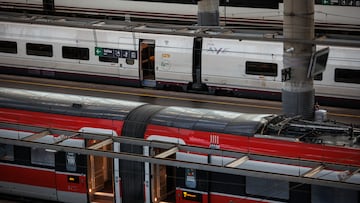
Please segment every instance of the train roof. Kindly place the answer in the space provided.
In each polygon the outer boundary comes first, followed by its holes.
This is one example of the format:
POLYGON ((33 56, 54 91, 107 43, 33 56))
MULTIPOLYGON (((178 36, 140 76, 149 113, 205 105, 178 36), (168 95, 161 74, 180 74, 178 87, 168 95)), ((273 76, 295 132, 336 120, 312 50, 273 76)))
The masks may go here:
POLYGON ((44 92, 21 89, 4 88, 0 88, 0 107, 3 107, 19 109, 31 110, 49 113, 56 113, 70 115, 98 118, 102 118, 124 120, 130 111, 145 104, 140 102, 132 102, 123 100, 103 98, 87 96, 72 95, 68 94, 44 92))
POLYGON ((247 136, 264 137, 276 139, 342 146, 355 147, 360 147, 360 129, 357 127, 330 121, 324 122, 320 122, 304 120, 299 117, 289 117, 271 114, 253 114, 232 112, 208 109, 181 107, 174 106, 157 108, 153 105, 145 103, 104 98, 56 93, 42 92, 22 89, 4 88, 0 87, 0 107, 20 109, 51 113, 98 118, 112 119, 117 120, 125 120, 129 114, 140 107, 155 108, 149 116, 149 120, 145 121, 151 124, 210 132, 247 136))
MULTIPOLYGON (((285 38, 277 32, 268 33, 268 31, 260 31, 258 30, 250 32, 238 27, 214 27, 194 26, 196 25, 188 26, 173 25, 154 23, 145 23, 121 21, 104 19, 81 18, 71 17, 28 14, 25 15, 21 13, 7 12, 0 12, 0 22, 6 24, 11 23, 23 23, 33 25, 72 27, 78 29, 104 30, 113 31, 118 31, 140 33, 146 33, 160 35, 160 34, 167 35, 176 35, 184 37, 195 37, 214 38, 258 41, 283 42, 287 41, 290 42, 293 41, 285 38)), ((307 41, 301 41, 304 43, 323 45, 356 47, 360 46, 358 38, 353 36, 350 38, 344 39, 343 35, 340 40, 336 35, 332 35, 332 37, 323 38, 307 41)))
POLYGON ((216 110, 204 109, 199 109, 183 107, 167 107, 160 111, 150 119, 150 123, 160 125, 204 131, 208 131, 222 133, 241 135, 253 136, 267 121, 266 117, 270 117, 274 115, 268 114, 256 114, 240 113, 216 110))

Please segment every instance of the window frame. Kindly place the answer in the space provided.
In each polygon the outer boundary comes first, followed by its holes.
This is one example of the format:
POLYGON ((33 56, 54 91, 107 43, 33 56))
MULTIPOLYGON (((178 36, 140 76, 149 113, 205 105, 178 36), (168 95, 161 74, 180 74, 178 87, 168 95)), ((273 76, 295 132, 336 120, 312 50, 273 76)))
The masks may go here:
POLYGON ((0 161, 12 161, 16 160, 14 158, 14 145, 0 143, 0 161), (3 153, 4 152, 2 155, 2 149, 3 151, 4 149, 3 153))
POLYGON ((26 43, 26 54, 29 55, 34 56, 49 57, 53 57, 53 45, 48 44, 32 43, 28 43, 30 42, 26 43))
POLYGON ((246 61, 245 64, 245 74, 250 75, 264 76, 273 77, 277 77, 278 75, 278 64, 276 63, 261 62, 255 61, 246 61), (269 71, 270 70, 272 71, 269 71))
POLYGON ((115 57, 109 57, 99 56, 99 60, 100 62, 109 63, 119 63, 119 58, 115 57))
POLYGON ((83 47, 64 46, 62 46, 62 47, 62 58, 66 59, 81 60, 87 61, 90 60, 90 52, 89 48, 83 47))
POLYGON ((335 68, 334 73, 334 81, 337 82, 352 84, 360 84, 360 81, 358 76, 360 76, 360 70, 349 69, 343 68, 335 68), (345 75, 346 77, 343 76, 345 75))
POLYGON ((17 54, 18 53, 17 46, 17 42, 12 41, 0 40, 0 52, 3 53, 17 54))

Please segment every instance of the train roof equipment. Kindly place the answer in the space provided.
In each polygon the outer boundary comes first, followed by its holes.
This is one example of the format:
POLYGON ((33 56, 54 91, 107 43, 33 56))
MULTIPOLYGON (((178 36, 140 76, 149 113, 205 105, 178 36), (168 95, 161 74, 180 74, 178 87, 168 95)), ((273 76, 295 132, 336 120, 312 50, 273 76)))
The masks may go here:
POLYGON ((292 39, 285 39, 279 30, 273 31, 265 30, 261 31, 257 30, 255 31, 248 28, 213 26, 193 26, 173 25, 154 23, 147 23, 131 22, 111 20, 103 20, 87 18, 81 18, 57 16, 50 16, 31 14, 25 14, 6 12, 0 12, 0 21, 8 22, 37 24, 58 26, 62 26, 82 28, 106 30, 131 32, 138 33, 146 33, 172 35, 176 35, 198 37, 221 38, 226 39, 251 40, 260 41, 289 42, 298 42, 312 44, 341 46, 356 47, 360 47, 360 39, 356 36, 349 37, 345 36, 336 36, 332 35, 326 36, 322 36, 314 40, 292 39))

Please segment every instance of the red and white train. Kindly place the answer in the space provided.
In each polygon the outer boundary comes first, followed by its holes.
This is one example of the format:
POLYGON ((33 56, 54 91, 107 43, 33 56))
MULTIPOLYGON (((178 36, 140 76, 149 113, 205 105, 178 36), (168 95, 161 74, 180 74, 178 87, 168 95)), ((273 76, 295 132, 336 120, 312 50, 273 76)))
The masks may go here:
MULTIPOLYGON (((73 19, 31 16, 13 17, 22 23, 0 21, 0 73, 16 74, 73 80, 77 80, 133 86, 150 86, 162 89, 173 89, 185 91, 195 90, 215 94, 229 94, 237 96, 264 99, 281 99, 283 60, 283 44, 279 42, 242 40, 190 36, 194 30, 183 31, 186 35, 178 35, 156 34, 156 32, 167 31, 171 33, 172 28, 149 28, 149 33, 137 32, 136 27, 130 28, 134 31, 126 31, 125 25, 115 21, 101 21, 89 19, 73 19)), ((359 109, 360 103, 360 62, 359 58, 360 48, 350 47, 331 46, 325 71, 314 78, 316 101, 323 105, 340 105, 359 109)), ((317 45, 318 49, 324 48, 317 45)))
MULTIPOLYGON (((98 15, 106 17, 117 18, 135 18, 150 19, 154 21, 159 20, 186 21, 192 24, 196 23, 197 19, 197 0, 108 0, 104 1, 92 0, 0 0, 0 8, 6 10, 13 9, 21 11, 44 11, 47 13, 56 13, 80 14, 94 16, 98 15)), ((283 0, 254 0, 250 1, 242 0, 227 0, 225 1, 220 1, 219 13, 221 22, 225 24, 247 24, 256 23, 281 24, 283 19, 283 0)), ((342 24, 355 25, 359 25, 360 11, 360 0, 315 0, 315 21, 319 26, 324 25, 336 28, 341 28, 342 24)))
MULTIPOLYGON (((297 161, 310 161, 317 163, 342 166, 336 170, 324 168, 312 178, 338 182, 343 173, 351 174, 347 167, 360 168, 360 130, 351 126, 326 122, 314 122, 274 115, 238 113, 205 109, 160 106, 143 103, 101 98, 6 88, 0 88, 0 123, 12 123, 14 127, 0 127, 0 137, 26 140, 28 136, 37 133, 36 128, 48 129, 36 142, 78 147, 85 147, 93 144, 95 140, 85 140, 75 136, 52 133, 51 128, 69 131, 102 134, 116 136, 126 136, 185 145, 228 150, 256 155, 267 156, 267 160, 248 160, 237 168, 289 175, 300 175, 312 168, 296 165, 297 161), (276 162, 279 158, 296 160, 291 164, 283 164, 276 162), (69 138, 64 141, 63 136, 69 138)), ((345 189, 319 185, 247 176, 225 174, 185 168, 83 155, 69 152, 48 150, 0 143, 0 183, 1 193, 26 196, 55 201, 76 203, 95 202, 137 203, 164 202, 191 203, 246 202, 250 203, 261 202, 338 202, 354 203, 360 201, 359 187, 345 189)), ((230 157, 210 156, 179 151, 174 155, 177 160, 182 160, 219 165, 231 163, 234 159, 230 157)), ((162 151, 159 149, 153 149, 125 144, 113 143, 102 148, 108 150, 135 153, 148 156, 162 151)), ((358 186, 360 182, 360 174, 356 172, 352 176, 340 181, 358 186)))

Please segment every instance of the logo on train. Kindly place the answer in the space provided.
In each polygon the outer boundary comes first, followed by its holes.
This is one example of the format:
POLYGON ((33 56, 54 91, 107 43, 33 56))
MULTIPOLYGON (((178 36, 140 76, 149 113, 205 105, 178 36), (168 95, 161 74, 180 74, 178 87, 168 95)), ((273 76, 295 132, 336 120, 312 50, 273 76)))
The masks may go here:
POLYGON ((209 45, 209 47, 207 51, 213 53, 217 54, 217 55, 225 53, 229 51, 229 49, 227 48, 223 48, 221 47, 219 48, 215 46, 211 45, 209 45))

